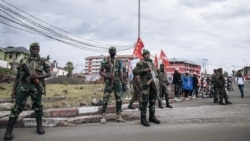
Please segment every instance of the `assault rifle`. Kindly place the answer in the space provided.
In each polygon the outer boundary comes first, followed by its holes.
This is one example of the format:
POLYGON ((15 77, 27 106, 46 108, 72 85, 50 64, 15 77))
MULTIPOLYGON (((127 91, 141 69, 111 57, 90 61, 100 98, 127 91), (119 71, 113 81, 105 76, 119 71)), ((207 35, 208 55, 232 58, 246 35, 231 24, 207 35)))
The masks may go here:
POLYGON ((156 76, 155 71, 153 69, 151 64, 149 63, 151 62, 144 62, 147 63, 148 66, 151 72, 152 77, 151 80, 147 81, 150 83, 153 82, 156 88, 157 96, 158 100, 161 101, 160 94, 160 90, 158 89, 160 89, 159 85, 159 81, 157 77, 156 76))
MULTIPOLYGON (((32 71, 31 70, 27 64, 23 63, 22 66, 26 73, 30 76, 32 75, 32 71)), ((34 84, 39 84, 39 81, 36 77, 35 79, 31 79, 34 84)))
POLYGON ((109 64, 109 72, 111 76, 112 74, 112 78, 109 78, 109 83, 110 93, 112 93, 114 85, 114 73, 115 59, 114 61, 114 65, 111 61, 111 59, 110 57, 109 64))
MULTIPOLYGON (((111 78, 110 77, 109 82, 110 93, 112 93, 113 87, 113 78, 111 78)), ((109 67, 110 75, 114 74, 112 72, 113 68, 113 64, 111 63, 109 63, 109 67)))

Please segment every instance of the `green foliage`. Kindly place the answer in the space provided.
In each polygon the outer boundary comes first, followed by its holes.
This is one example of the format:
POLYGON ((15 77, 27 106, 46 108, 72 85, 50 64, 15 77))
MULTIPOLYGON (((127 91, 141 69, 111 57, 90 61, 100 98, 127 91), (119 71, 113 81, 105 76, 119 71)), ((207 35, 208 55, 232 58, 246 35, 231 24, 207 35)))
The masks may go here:
POLYGON ((65 67, 64 68, 67 72, 68 70, 68 72, 67 76, 70 77, 73 75, 74 66, 72 62, 68 61, 70 62, 67 62, 65 67))

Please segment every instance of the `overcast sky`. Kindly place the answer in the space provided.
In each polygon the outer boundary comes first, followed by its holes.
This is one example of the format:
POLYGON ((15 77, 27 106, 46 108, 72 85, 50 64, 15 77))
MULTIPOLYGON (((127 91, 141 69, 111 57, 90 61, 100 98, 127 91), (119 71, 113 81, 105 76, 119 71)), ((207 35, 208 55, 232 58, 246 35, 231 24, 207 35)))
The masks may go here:
MULTIPOLYGON (((168 58, 183 58, 187 60, 192 61, 203 66, 203 60, 207 58, 206 65, 207 70, 211 73, 214 68, 222 67, 231 72, 232 69, 237 69, 250 64, 250 7, 249 0, 141 0, 141 20, 140 36, 144 44, 146 49, 150 50, 152 55, 156 54, 159 56, 161 48, 164 50, 168 58)), ((130 45, 136 42, 138 35, 138 0, 6 0, 7 2, 36 17, 54 26, 85 39, 107 44, 124 45, 130 45)), ((28 48, 29 44, 36 41, 40 43, 41 47, 41 55, 45 57, 50 54, 51 61, 57 60, 60 67, 64 67, 66 62, 70 61, 74 63, 77 71, 82 70, 84 65, 84 59, 89 56, 96 55, 108 55, 108 51, 104 53, 89 51, 71 46, 52 39, 20 30, 0 23, 0 30, 1 36, 0 43, 0 47, 15 46, 24 46, 28 48)), ((117 55, 128 55, 133 53, 133 48, 129 50, 118 52, 117 55)), ((0 22, 11 23, 5 19, 0 17, 0 22)), ((1 8, 0 15, 6 15, 1 8)), ((0 0, 0 4, 7 6, 2 0, 0 0)))

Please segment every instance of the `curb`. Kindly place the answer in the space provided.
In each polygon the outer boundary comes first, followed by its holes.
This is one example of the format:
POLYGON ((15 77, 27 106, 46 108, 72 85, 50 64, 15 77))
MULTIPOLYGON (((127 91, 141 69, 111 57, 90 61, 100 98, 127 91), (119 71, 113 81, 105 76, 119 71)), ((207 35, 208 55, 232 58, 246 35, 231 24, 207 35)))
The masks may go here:
MULTIPOLYGON (((64 126, 76 126, 77 124, 92 123, 96 123, 100 122, 101 116, 101 111, 102 107, 101 106, 97 106, 95 107, 90 107, 70 108, 66 108, 50 109, 44 110, 43 117, 43 126, 47 127, 64 126)), ((16 127, 35 127, 36 125, 36 121, 34 113, 34 111, 23 111, 20 115, 15 126, 16 127)), ((134 102, 133 107, 137 109, 131 110, 127 108, 129 104, 123 104, 122 107, 123 110, 122 115, 123 118, 128 121, 136 120, 140 119, 139 109, 138 111, 139 104, 134 102)), ((107 108, 107 112, 106 117, 108 122, 111 121, 115 121, 116 106, 114 105, 109 105, 107 108)), ((8 116, 7 116, 0 119, 0 128, 6 128, 8 120, 8 116)), ((176 103, 191 100, 194 98, 188 99, 183 98, 181 99, 171 99, 169 100, 170 104, 172 103, 176 103)), ((10 113, 10 111, 0 111, 0 116, 6 115, 10 113)), ((162 100, 162 103, 165 104, 165 100, 162 100)), ((155 107, 158 108, 157 106, 155 107)))

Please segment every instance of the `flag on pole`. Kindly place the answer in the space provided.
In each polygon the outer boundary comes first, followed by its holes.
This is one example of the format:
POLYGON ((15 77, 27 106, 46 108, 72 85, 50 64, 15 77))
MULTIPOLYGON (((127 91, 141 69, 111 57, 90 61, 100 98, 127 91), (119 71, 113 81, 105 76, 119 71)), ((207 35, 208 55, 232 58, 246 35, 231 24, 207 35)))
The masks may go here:
POLYGON ((156 68, 158 69, 158 59, 156 54, 155 53, 154 63, 156 68))
POLYGON ((142 57, 142 50, 144 47, 144 45, 141 39, 139 37, 135 46, 135 48, 133 52, 134 55, 141 59, 142 57))
POLYGON ((163 63, 165 68, 169 65, 169 61, 166 55, 163 50, 161 50, 160 55, 160 57, 158 57, 162 60, 162 64, 163 63))

